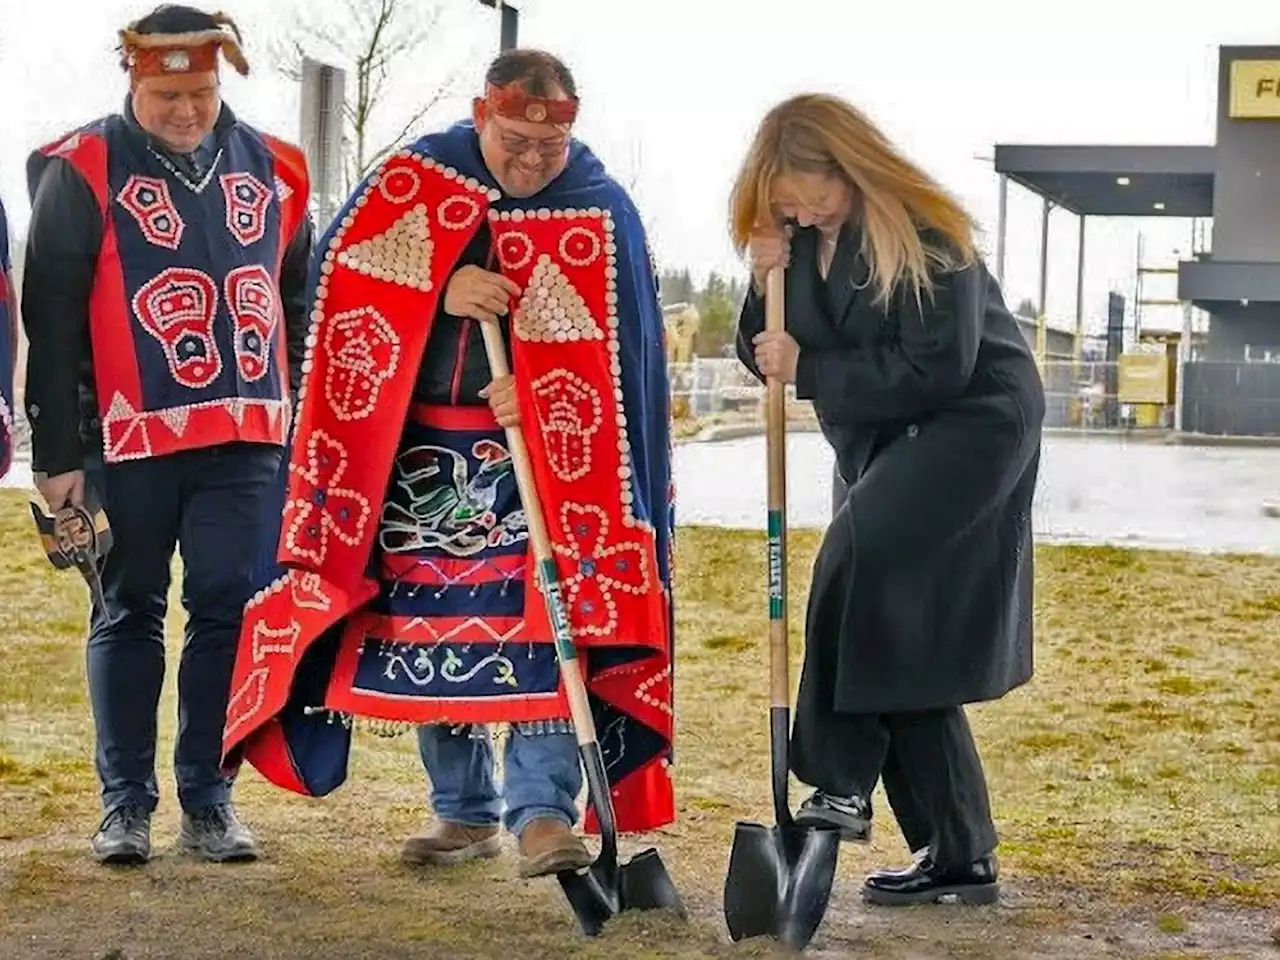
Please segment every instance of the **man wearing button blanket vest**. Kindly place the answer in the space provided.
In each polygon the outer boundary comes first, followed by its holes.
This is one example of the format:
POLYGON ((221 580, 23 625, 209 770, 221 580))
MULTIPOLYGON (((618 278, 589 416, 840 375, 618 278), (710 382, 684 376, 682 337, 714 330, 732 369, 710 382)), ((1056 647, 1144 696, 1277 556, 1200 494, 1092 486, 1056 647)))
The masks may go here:
POLYGON ((29 343, 25 394, 36 483, 51 511, 70 505, 103 506, 113 542, 101 565, 102 603, 92 605, 87 661, 104 816, 91 848, 103 863, 142 863, 150 857, 150 822, 159 797, 155 774, 157 710, 165 668, 164 624, 175 545, 184 561, 182 597, 188 616, 178 676, 178 729, 174 760, 184 850, 214 861, 253 859, 257 845, 230 805, 231 786, 220 764, 226 704, 241 616, 254 587, 250 575, 267 495, 281 462, 306 331, 305 286, 313 239, 305 207, 310 190, 305 160, 297 148, 259 132, 237 118, 220 97, 219 54, 243 76, 250 72, 235 24, 223 15, 166 4, 119 31, 120 66, 130 79, 120 112, 88 123, 34 152, 27 163, 32 210, 24 273, 22 314, 29 343))
MULTIPOLYGON (((345 781, 352 716, 415 726, 436 822, 404 845, 403 858, 416 864, 451 864, 500 853, 500 827, 518 837, 520 876, 543 876, 591 862, 575 827, 582 782, 578 754, 504 428, 519 425, 525 439, 597 725, 620 831, 649 831, 675 819, 669 761, 673 731, 671 558, 673 530, 668 385, 657 284, 640 219, 628 195, 571 131, 579 106, 574 78, 563 62, 541 51, 513 50, 492 62, 471 119, 419 140, 382 163, 361 183, 320 242, 312 271, 312 321, 296 430, 278 494, 281 525, 263 545, 260 590, 246 609, 224 736, 228 767, 248 759, 270 782, 305 795, 326 795, 345 781), (499 325, 513 376, 492 379, 481 332, 485 323, 499 325), (505 726, 505 777, 495 783, 490 724, 505 726)), ((589 806, 583 829, 599 828, 589 806)))

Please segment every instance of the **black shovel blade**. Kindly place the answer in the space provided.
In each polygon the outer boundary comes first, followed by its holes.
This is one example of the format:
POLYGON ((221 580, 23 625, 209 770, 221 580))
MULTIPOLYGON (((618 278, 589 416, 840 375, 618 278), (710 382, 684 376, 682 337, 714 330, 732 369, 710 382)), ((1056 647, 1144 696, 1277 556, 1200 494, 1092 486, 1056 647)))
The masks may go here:
POLYGON ((758 823, 737 822, 724 891, 724 912, 730 935, 735 942, 768 934, 791 949, 803 949, 812 938, 826 913, 838 860, 840 830, 790 824, 770 828, 758 823))
POLYGON ((583 871, 562 871, 557 877, 583 932, 590 937, 598 935, 607 921, 617 914, 629 910, 671 909, 683 918, 686 913, 680 897, 656 849, 650 847, 619 867, 600 859, 583 871))

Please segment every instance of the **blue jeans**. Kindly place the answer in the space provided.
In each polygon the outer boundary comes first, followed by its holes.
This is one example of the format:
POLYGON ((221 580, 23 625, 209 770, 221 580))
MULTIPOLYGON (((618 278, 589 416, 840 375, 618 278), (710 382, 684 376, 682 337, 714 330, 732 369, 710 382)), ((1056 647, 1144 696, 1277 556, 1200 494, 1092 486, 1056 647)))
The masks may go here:
POLYGON ((494 780, 492 743, 487 727, 435 725, 418 727, 419 753, 431 783, 431 800, 437 819, 473 826, 486 826, 501 823, 516 837, 533 818, 548 816, 559 818, 572 827, 579 819, 576 799, 583 783, 576 737, 562 725, 512 724, 504 755, 505 775, 501 793, 494 780))
POLYGON ((174 549, 180 550, 184 571, 181 600, 188 613, 178 673, 178 725, 174 761, 179 803, 186 812, 230 800, 231 782, 222 773, 220 762, 225 715, 243 608, 253 591, 252 570, 266 515, 267 497, 284 452, 278 446, 238 443, 107 465, 95 458, 86 463, 87 481, 100 491, 113 533, 113 545, 101 568, 105 609, 93 607, 87 653, 88 682, 96 732, 96 762, 105 810, 129 801, 154 811, 159 797, 155 771, 158 705, 165 671, 164 629, 174 549))

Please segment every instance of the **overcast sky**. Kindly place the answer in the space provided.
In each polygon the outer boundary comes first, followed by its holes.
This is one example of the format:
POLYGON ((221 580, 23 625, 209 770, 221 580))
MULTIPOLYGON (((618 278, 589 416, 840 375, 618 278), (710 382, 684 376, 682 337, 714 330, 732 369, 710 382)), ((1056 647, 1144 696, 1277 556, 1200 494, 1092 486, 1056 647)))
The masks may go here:
MULTIPOLYGON (((578 132, 635 191, 662 266, 740 270, 726 239, 725 200, 743 149, 761 115, 774 102, 805 89, 844 95, 868 112, 906 151, 957 194, 983 222, 994 250, 998 184, 990 162, 994 143, 1212 143, 1215 135, 1218 44, 1280 42, 1280 19, 1274 5, 1256 0, 1221 0, 1188 8, 1195 16, 1175 16, 1168 0, 1076 0, 1069 4, 1038 4, 1008 0, 894 0, 790 0, 782 4, 733 0, 525 0, 520 41, 561 53, 576 73, 584 103, 578 132)), ((29 150, 71 128, 119 107, 126 88, 113 53, 116 30, 154 5, 126 0, 0 0, 0 190, 16 237, 29 217, 22 165, 29 150)), ((323 8, 340 20, 343 0, 218 0, 242 27, 254 72, 247 81, 225 70, 225 98, 245 120, 290 139, 298 136, 298 97, 291 84, 273 76, 265 45, 302 11, 323 8)), ((433 115, 442 124, 460 115, 497 41, 497 15, 472 0, 444 0, 448 8, 432 42, 397 83, 384 120, 389 125, 445 75, 459 74, 462 93, 433 115)), ((1172 262, 1189 247, 1189 221, 1091 221, 1086 258, 1086 316, 1102 317, 1110 287, 1131 293, 1137 232, 1143 230, 1151 258, 1172 262)), ((1011 192, 1006 294, 1011 303, 1037 294, 1039 202, 1014 186, 1011 192)), ((1075 315, 1076 220, 1062 211, 1051 218, 1049 314, 1068 320, 1075 315)))

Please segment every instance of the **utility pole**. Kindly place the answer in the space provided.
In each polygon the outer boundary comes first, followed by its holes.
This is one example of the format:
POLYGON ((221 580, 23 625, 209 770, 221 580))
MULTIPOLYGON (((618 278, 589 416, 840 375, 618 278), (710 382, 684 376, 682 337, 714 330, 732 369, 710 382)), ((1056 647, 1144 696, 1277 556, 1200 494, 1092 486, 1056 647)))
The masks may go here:
POLYGON ((304 57, 302 63, 301 102, 301 143, 310 167, 317 229, 323 232, 338 209, 342 206, 344 153, 343 144, 343 111, 345 84, 345 73, 342 69, 304 57))
POLYGON ((500 50, 505 51, 513 49, 518 45, 518 23, 519 13, 517 8, 504 0, 478 0, 483 5, 499 10, 501 17, 500 50))

